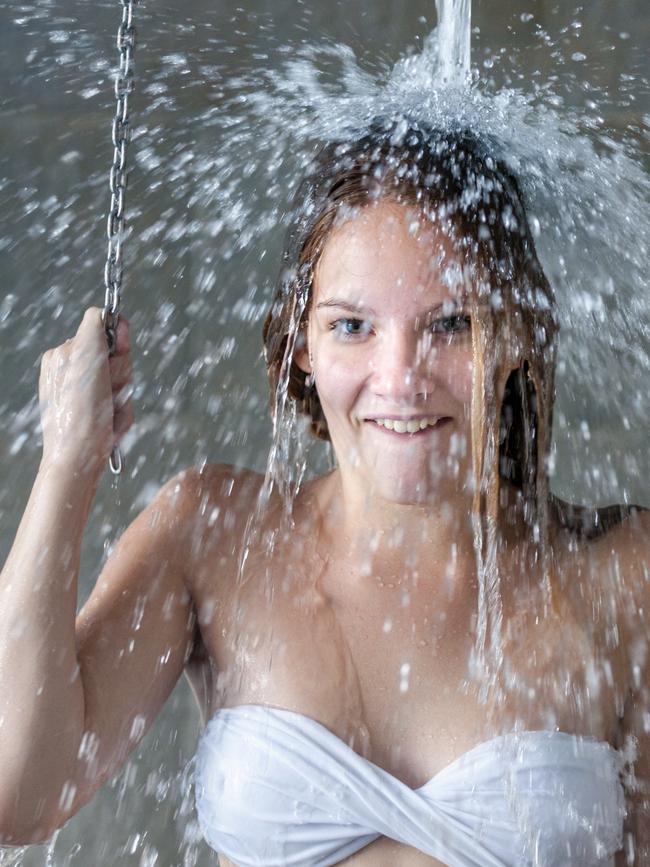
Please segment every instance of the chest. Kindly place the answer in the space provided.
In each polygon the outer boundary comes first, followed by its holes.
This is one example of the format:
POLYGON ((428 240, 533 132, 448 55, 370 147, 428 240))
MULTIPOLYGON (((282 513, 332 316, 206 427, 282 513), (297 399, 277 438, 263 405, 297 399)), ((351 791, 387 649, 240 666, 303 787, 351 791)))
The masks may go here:
POLYGON ((476 639, 477 610, 463 601, 452 604, 426 582, 386 576, 375 585, 361 583, 359 575, 347 574, 347 593, 333 592, 332 570, 345 565, 252 556, 243 575, 224 562, 218 583, 206 570, 199 606, 211 612, 200 628, 212 673, 211 708, 259 703, 294 710, 319 721, 359 753, 415 788, 462 754, 499 731, 517 726, 528 729, 559 729, 615 742, 620 706, 621 669, 617 653, 606 647, 596 623, 567 603, 559 619, 540 618, 533 607, 510 619, 504 637, 501 675, 508 688, 501 693, 497 707, 486 708, 468 666, 476 639))

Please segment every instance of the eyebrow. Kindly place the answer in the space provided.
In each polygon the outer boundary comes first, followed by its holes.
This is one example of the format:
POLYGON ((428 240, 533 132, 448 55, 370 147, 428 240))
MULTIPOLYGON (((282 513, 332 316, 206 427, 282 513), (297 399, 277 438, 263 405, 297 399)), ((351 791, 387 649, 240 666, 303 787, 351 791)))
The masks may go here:
MULTIPOLYGON (((347 300, 334 298, 330 298, 316 304, 316 308, 338 308, 354 313, 375 316, 377 315, 375 310, 369 307, 365 307, 354 304, 347 300)), ((418 318, 422 318, 430 316, 440 311, 448 301, 454 299, 447 299, 446 301, 433 306, 419 314, 418 318)), ((459 309, 466 303, 467 298, 460 298, 457 304, 459 309)))
POLYGON ((316 304, 317 309, 324 308, 340 308, 351 312, 368 314, 372 315, 376 315, 376 311, 371 308, 356 305, 349 301, 336 298, 330 298, 316 304))

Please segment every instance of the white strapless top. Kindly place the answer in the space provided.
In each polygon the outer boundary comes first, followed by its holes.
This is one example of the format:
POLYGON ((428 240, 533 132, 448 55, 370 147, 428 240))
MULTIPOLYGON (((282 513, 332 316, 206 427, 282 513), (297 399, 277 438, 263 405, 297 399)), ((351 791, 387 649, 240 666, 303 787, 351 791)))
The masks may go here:
POLYGON ((624 762, 620 753, 604 741, 553 731, 526 731, 497 736, 467 751, 415 791, 359 754, 320 723, 297 712, 259 705, 243 705, 217 711, 201 735, 195 760, 195 797, 200 828, 209 845, 241 867, 330 867, 355 853, 382 835, 411 846, 451 867, 613 867, 613 855, 622 845, 625 800, 621 777, 624 762))

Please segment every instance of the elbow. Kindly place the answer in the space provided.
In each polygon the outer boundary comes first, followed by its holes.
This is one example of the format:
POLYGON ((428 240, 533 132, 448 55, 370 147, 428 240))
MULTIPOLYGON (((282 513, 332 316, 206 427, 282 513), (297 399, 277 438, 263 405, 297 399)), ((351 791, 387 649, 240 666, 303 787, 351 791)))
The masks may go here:
POLYGON ((0 848, 7 847, 20 847, 43 844, 50 842, 56 832, 62 828, 66 822, 68 817, 61 817, 60 821, 50 819, 44 816, 37 818, 33 816, 27 821, 17 822, 15 815, 12 821, 4 821, 0 815, 0 848))
POLYGON ((0 848, 9 847, 21 847, 49 843, 60 826, 55 827, 47 826, 36 826, 35 828, 11 829, 0 828, 0 848))
MULTIPOLYGON (((65 784, 52 787, 46 786, 46 775, 36 772, 35 761, 31 766, 12 771, 11 767, 4 778, 0 775, 0 847, 22 847, 32 845, 41 845, 50 842, 55 835, 80 808, 71 803, 76 788, 72 782, 72 774, 68 773, 65 784)), ((0 856, 0 867, 3 861, 0 856)))

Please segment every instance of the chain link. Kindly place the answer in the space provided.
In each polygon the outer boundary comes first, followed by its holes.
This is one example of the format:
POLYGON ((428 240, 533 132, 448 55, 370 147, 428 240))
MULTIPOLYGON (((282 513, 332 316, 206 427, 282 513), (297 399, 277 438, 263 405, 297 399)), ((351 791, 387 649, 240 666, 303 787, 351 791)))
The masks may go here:
MULTIPOLYGON (((119 69, 115 77, 116 111, 112 127, 113 159, 109 179, 111 202, 107 222, 108 251, 104 274, 105 295, 102 316, 110 354, 115 351, 116 333, 120 313, 123 270, 122 255, 122 243, 124 228, 124 206, 127 181, 127 150, 130 139, 129 108, 129 98, 134 89, 134 77, 133 58, 136 42, 136 31, 133 22, 133 8, 137 0, 120 0, 122 8, 122 18, 117 35, 117 45, 120 55, 119 69)), ((117 475, 121 472, 123 463, 120 451, 116 446, 112 452, 109 463, 111 471, 117 475)))

